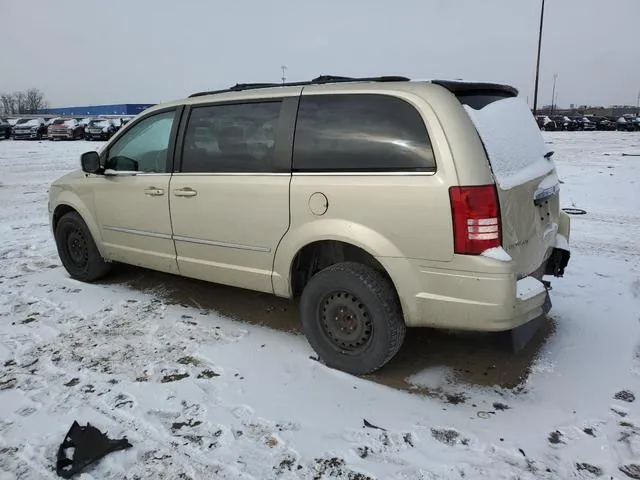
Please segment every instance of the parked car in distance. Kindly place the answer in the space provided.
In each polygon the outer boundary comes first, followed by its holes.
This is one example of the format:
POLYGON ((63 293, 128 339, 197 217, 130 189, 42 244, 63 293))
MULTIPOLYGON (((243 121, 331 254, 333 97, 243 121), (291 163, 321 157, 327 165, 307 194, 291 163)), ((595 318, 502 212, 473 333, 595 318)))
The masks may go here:
POLYGON ((84 127, 78 123, 77 119, 67 119, 59 118, 52 121, 48 128, 48 136, 50 140, 59 140, 63 139, 72 140, 82 139, 84 135, 84 127))
POLYGON ((478 331, 517 331, 516 338, 531 331, 551 305, 543 275, 562 276, 569 259, 570 217, 560 209, 559 182, 552 156, 525 101, 508 85, 446 81, 411 81, 402 77, 367 78, 321 77, 308 82, 285 85, 246 84, 223 91, 202 93, 145 110, 98 150, 81 155, 82 169, 54 181, 49 191, 50 220, 61 262, 72 277, 90 283, 109 273, 112 262, 120 262, 300 300, 302 330, 323 363, 357 375, 374 372, 393 358, 402 345, 407 325, 478 331))
POLYGON ((12 129, 11 125, 8 123, 7 119, 3 118, 0 118, 0 139, 8 139, 11 137, 12 129))
POLYGON ((585 131, 595 131, 596 129, 596 124, 591 117, 583 117, 582 122, 582 129, 585 131))
POLYGON ((19 118, 13 128, 13 136, 15 140, 24 139, 36 139, 40 140, 46 136, 46 127, 44 118, 19 118))
POLYGON ((120 129, 119 119, 92 119, 85 129, 85 139, 90 140, 107 140, 120 129))

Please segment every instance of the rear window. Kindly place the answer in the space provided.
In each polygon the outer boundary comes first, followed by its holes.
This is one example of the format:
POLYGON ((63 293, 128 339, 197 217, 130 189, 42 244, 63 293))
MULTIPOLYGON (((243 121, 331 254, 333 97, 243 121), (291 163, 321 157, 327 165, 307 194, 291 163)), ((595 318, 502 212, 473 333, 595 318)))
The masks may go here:
POLYGON ((549 173, 554 167, 554 163, 546 158, 547 149, 535 119, 526 103, 518 97, 512 97, 493 102, 478 110, 468 105, 464 105, 465 110, 473 122, 483 143, 497 183, 503 189, 507 190, 549 173))
POLYGON ((370 94, 342 94, 338 95, 317 95, 303 96, 300 101, 294 141, 293 172, 347 172, 434 171, 436 166, 433 151, 425 125, 419 113, 413 106, 401 99, 389 96, 370 94))

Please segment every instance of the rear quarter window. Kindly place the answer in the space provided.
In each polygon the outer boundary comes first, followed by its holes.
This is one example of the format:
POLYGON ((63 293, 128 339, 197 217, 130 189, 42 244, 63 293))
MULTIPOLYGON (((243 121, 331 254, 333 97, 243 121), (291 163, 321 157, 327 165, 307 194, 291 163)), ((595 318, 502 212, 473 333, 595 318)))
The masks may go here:
POLYGON ((436 166, 433 151, 426 127, 418 111, 410 104, 400 98, 374 94, 305 95, 300 100, 294 140, 293 172, 380 172, 403 171, 413 172, 434 171, 436 166))

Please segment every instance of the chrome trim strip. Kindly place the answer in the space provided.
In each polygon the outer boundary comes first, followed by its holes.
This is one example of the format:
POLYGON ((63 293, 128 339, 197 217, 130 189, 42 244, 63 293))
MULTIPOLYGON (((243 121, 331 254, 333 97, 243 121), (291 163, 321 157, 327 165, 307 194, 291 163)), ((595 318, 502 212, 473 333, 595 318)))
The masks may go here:
POLYGON ((196 172, 192 173, 186 172, 178 172, 173 174, 173 176, 291 176, 291 173, 280 173, 258 172, 253 173, 249 172, 218 172, 214 173, 204 172, 196 172))
POLYGON ((291 175, 296 176, 434 176, 437 172, 295 172, 291 175))
POLYGON ((282 173, 273 173, 257 172, 253 173, 247 172, 224 172, 216 173, 196 172, 192 173, 182 172, 174 173, 173 176, 433 176, 437 172, 403 172, 398 172, 304 172, 282 173))
POLYGON ((172 238, 171 234, 166 234, 133 229, 111 226, 103 226, 104 229, 118 232, 150 237, 171 240, 172 238))
POLYGON ((201 244, 215 246, 245 250, 261 252, 267 253, 271 251, 271 249, 266 247, 243 245, 210 240, 199 239, 195 238, 174 235, 173 237, 174 241, 181 241, 189 243, 201 244))

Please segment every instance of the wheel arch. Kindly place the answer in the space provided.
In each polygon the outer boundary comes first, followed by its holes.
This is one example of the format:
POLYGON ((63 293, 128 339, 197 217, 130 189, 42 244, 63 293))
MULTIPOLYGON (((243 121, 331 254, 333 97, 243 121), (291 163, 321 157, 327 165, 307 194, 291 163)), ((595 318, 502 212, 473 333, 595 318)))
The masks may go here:
POLYGON ((274 258, 272 277, 273 293, 279 296, 290 298, 295 297, 292 285, 292 273, 301 253, 322 245, 342 246, 348 255, 344 260, 361 261, 382 271, 390 278, 398 291, 397 286, 384 261, 384 257, 406 257, 388 238, 368 226, 339 219, 324 219, 305 224, 295 229, 291 229, 284 237, 277 248, 274 258))
POLYGON ((90 214, 89 210, 80 199, 67 192, 63 192, 60 196, 51 216, 52 231, 54 235, 58 224, 61 218, 66 214, 71 212, 75 212, 80 216, 87 226, 92 236, 98 250, 103 257, 106 258, 104 252, 102 244, 102 239, 98 225, 90 214))

